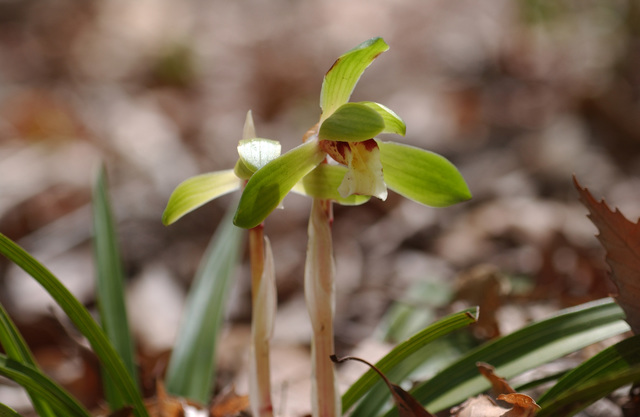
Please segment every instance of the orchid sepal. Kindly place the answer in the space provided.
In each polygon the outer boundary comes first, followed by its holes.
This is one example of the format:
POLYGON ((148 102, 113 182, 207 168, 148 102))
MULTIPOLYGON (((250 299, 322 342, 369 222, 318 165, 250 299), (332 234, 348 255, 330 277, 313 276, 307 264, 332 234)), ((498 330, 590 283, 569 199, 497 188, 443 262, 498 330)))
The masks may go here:
POLYGON ((436 207, 445 207, 471 199, 471 193, 462 175, 454 165, 444 157, 436 153, 411 146, 393 142, 376 140, 380 151, 380 160, 383 166, 384 180, 388 188, 402 195, 407 198, 427 206, 436 207))
POLYGON ((198 208, 212 200, 233 191, 240 189, 241 185, 241 180, 234 174, 234 170, 225 170, 198 175, 187 179, 178 185, 171 195, 168 202, 162 217, 163 224, 168 225, 173 223, 186 214, 198 208))

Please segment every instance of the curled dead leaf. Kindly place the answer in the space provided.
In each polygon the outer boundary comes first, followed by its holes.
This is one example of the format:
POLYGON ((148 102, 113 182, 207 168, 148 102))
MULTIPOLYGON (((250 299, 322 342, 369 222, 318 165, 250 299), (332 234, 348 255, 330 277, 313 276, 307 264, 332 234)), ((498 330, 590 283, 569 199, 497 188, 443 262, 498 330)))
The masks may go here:
POLYGON ((510 394, 515 393, 515 390, 508 384, 506 380, 502 378, 495 374, 495 368, 488 364, 479 361, 476 365, 481 374, 492 384, 492 390, 495 397, 496 397, 502 394, 510 394))
POLYGON ((470 399, 459 406, 451 410, 451 417, 532 417, 540 408, 530 396, 518 393, 508 384, 506 380, 495 374, 495 368, 485 363, 479 362, 476 364, 480 373, 492 383, 492 392, 496 397, 497 402, 487 395, 481 395, 470 399))
POLYGON ((361 362, 367 365, 377 373, 378 373, 390 390, 398 411, 400 417, 435 417, 430 413, 410 394, 399 386, 390 382, 388 378, 376 367, 374 365, 363 359, 355 357, 346 357, 338 359, 336 355, 331 355, 331 360, 336 363, 341 363, 348 360, 353 360, 361 362))

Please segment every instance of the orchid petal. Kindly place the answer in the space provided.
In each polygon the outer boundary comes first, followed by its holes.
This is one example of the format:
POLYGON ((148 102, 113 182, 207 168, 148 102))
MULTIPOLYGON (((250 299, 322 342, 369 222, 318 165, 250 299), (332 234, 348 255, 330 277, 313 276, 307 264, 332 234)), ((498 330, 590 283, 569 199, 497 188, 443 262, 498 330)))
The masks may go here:
POLYGON ((471 194, 463 177, 454 165, 441 155, 415 147, 392 142, 377 141, 380 151, 380 158, 384 171, 384 180, 389 188, 405 197, 425 205, 435 207, 445 207, 471 198, 471 194))
POLYGON ((358 142, 367 140, 373 138, 385 128, 385 122, 383 118, 376 110, 366 105, 357 103, 347 103, 341 106, 322 123, 320 127, 318 137, 322 140, 327 140, 349 142, 358 142))
POLYGON ((251 139, 257 137, 251 110, 250 109, 247 113, 245 120, 245 123, 243 127, 243 134, 242 139, 251 139))
POLYGON ((406 134, 406 126, 403 120, 394 112, 390 109, 383 105, 379 103, 367 101, 357 103, 359 104, 367 106, 374 110, 383 118, 384 122, 384 129, 379 133, 390 133, 397 134, 403 136, 406 134))
POLYGON ((195 176, 188 179, 179 184, 173 192, 170 197, 162 217, 162 221, 165 225, 169 225, 188 213, 216 198, 240 188, 241 186, 241 180, 235 175, 233 170, 225 170, 195 176))
POLYGON ((234 220, 234 225, 245 228, 251 228, 260 224, 280 203, 295 184, 324 160, 325 154, 320 148, 317 140, 311 140, 289 151, 273 160, 257 171, 249 180, 242 194, 234 220))

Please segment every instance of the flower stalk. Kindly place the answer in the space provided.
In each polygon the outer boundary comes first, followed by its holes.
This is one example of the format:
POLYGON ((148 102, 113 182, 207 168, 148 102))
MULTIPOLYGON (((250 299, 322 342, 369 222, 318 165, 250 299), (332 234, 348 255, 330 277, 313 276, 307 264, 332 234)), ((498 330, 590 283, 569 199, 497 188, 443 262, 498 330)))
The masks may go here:
POLYGON ((312 344, 312 417, 335 417, 340 415, 340 398, 337 391, 334 366, 330 358, 334 351, 333 319, 335 307, 335 285, 334 281, 335 269, 333 254, 331 229, 333 220, 333 212, 332 201, 314 198, 312 204, 308 230, 309 236, 305 269, 305 297, 313 331, 312 344))
POLYGON ((257 417, 273 417, 273 410, 271 392, 269 351, 270 341, 273 331, 274 319, 276 308, 276 294, 273 258, 268 240, 264 236, 264 228, 262 224, 249 230, 249 243, 251 267, 252 295, 252 334, 250 358, 250 402, 253 415, 257 417))

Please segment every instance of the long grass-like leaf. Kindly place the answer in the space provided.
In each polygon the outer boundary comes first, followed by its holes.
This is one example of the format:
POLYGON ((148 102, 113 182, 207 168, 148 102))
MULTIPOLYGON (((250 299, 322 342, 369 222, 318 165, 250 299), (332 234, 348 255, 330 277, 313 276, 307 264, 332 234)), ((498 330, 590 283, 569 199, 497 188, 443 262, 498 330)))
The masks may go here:
POLYGON ((579 412, 589 405, 619 388, 631 383, 636 383, 640 382, 640 364, 629 368, 618 370, 590 380, 585 384, 568 391, 564 392, 539 411, 536 415, 540 417, 555 416, 569 417, 579 412))
POLYGON ((21 415, 11 408, 1 403, 0 404, 0 417, 22 417, 21 415))
MULTIPOLYGON (((129 328, 125 303, 124 279, 113 216, 107 188, 106 171, 101 167, 93 191, 93 205, 94 249, 96 265, 97 283, 97 294, 101 325, 115 349, 122 359, 133 380, 137 382, 137 374, 134 357, 134 345, 129 328)), ((117 410, 126 404, 111 380, 106 373, 102 373, 106 394, 111 410, 117 410)))
MULTIPOLYGON (((640 365, 640 335, 636 335, 607 348, 564 375, 558 382, 538 399, 538 403, 543 409, 540 415, 554 415, 547 410, 557 410, 560 404, 568 404, 566 399, 572 392, 580 390, 598 380, 606 379, 613 389, 617 388, 615 380, 619 377, 623 380, 629 376, 625 375, 633 368, 640 365)), ((601 397, 597 396, 589 398, 580 398, 580 404, 584 407, 601 397)), ((608 385, 602 385, 602 395, 609 394, 608 385)), ((576 412, 580 410, 576 408, 576 412)))
MULTIPOLYGON (((480 375, 476 367, 476 362, 485 362, 491 364, 502 377, 509 378, 594 343, 627 331, 629 327, 624 320, 624 314, 618 305, 610 299, 603 299, 562 311, 550 318, 530 325, 513 333, 482 345, 470 352, 462 358, 443 370, 430 380, 418 385, 411 393, 430 411, 437 412, 460 402, 489 388, 489 382, 480 375)), ((387 416, 397 415, 397 410, 392 410, 387 416)))
MULTIPOLYGON (((2 305, 0 303, 0 344, 4 349, 8 357, 12 359, 29 365, 38 368, 35 360, 27 344, 2 305)), ((55 414, 47 402, 35 393, 27 390, 34 409, 40 417, 55 417, 55 414)))
MULTIPOLYGON (((430 343, 456 330, 475 322, 477 320, 478 308, 472 308, 446 317, 427 327, 409 339, 401 343, 374 365, 381 371, 386 374, 390 373, 404 361, 430 343)), ((375 372, 370 369, 357 381, 352 385, 342 397, 343 413, 345 412, 352 406, 378 382, 379 378, 375 372)))
POLYGON ((126 402, 134 407, 134 413, 136 417, 148 417, 148 413, 144 406, 141 395, 137 387, 126 368, 123 362, 109 341, 104 332, 91 316, 87 310, 53 274, 23 249, 4 235, 0 233, 0 252, 39 282, 53 298, 72 321, 81 333, 86 337, 105 369, 119 389, 126 402))
POLYGON ((222 220, 205 254, 189 294, 186 307, 175 346, 169 362, 166 378, 166 389, 173 394, 180 395, 204 403, 209 403, 215 372, 215 357, 216 347, 226 308, 231 280, 243 241, 244 232, 232 224, 233 210, 222 220))
POLYGON ((57 410, 62 415, 66 417, 90 417, 90 413, 67 392, 49 378, 32 366, 11 359, 4 355, 0 354, 0 375, 10 379, 21 385, 29 392, 34 393, 57 410))

